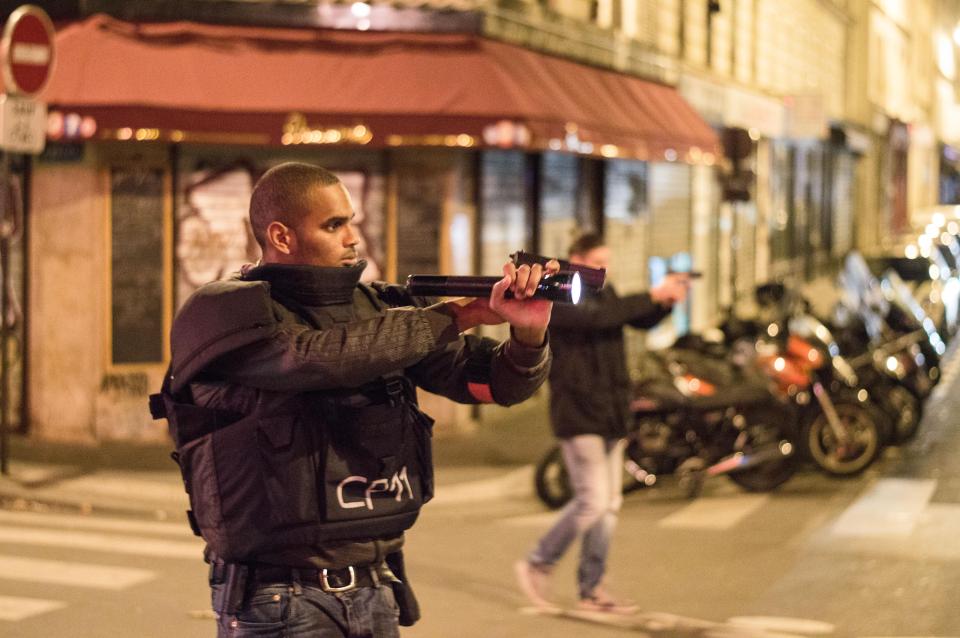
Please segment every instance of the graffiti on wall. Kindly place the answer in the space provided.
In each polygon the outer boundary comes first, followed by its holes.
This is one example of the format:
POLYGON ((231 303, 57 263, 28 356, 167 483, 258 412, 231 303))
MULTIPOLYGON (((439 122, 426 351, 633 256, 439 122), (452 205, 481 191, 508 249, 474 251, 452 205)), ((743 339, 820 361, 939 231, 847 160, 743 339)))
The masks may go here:
POLYGON ((177 285, 178 299, 183 300, 194 290, 204 284, 224 277, 238 270, 243 264, 258 261, 260 253, 247 220, 247 209, 256 175, 254 167, 245 163, 237 163, 213 169, 199 169, 190 173, 183 191, 179 209, 176 252, 177 262, 177 285))
MULTIPOLYGON (((201 285, 228 276, 246 264, 257 262, 261 253, 249 223, 248 210, 253 186, 268 166, 258 166, 248 160, 240 160, 214 168, 200 167, 188 172, 186 181, 180 193, 176 250, 177 266, 177 299, 179 304, 201 285)), ((366 197, 366 175, 360 171, 335 171, 350 194, 356 213, 354 222, 360 240, 359 251, 368 264, 362 278, 367 281, 382 277, 382 229, 376 226, 373 217, 366 214, 364 204, 366 197)))
POLYGON ((149 391, 149 380, 147 374, 143 372, 135 372, 131 373, 112 373, 103 375, 100 384, 100 393, 114 393, 126 396, 135 397, 143 397, 148 395, 149 391))

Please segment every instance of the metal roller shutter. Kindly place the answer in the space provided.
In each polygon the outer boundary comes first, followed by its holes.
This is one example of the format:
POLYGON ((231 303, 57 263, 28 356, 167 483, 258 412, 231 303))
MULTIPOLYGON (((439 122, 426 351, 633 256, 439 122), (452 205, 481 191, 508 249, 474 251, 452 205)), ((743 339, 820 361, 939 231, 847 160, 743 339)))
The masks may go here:
POLYGON ((668 257, 679 252, 690 252, 692 231, 691 224, 691 169, 687 164, 653 163, 649 165, 649 183, 651 222, 651 256, 668 257))
POLYGON ((752 202, 739 202, 734 205, 735 215, 736 251, 736 288, 738 297, 745 295, 751 295, 756 282, 756 260, 757 214, 756 203, 752 202))
POLYGON ((852 154, 845 152, 838 152, 835 156, 835 161, 833 177, 832 204, 833 211, 832 228, 832 249, 834 257, 841 257, 853 247, 854 225, 853 207, 854 199, 854 171, 855 159, 852 154))

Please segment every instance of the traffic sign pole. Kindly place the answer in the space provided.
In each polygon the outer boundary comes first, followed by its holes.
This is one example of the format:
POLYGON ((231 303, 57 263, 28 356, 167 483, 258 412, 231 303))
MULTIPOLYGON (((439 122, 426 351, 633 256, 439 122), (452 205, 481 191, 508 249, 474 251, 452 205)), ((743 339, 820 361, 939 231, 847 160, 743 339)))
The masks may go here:
POLYGON ((2 155, 0 162, 0 474, 8 475, 10 411, 9 341, 11 332, 9 323, 10 295, 10 249, 14 233, 18 231, 17 208, 10 182, 10 153, 42 153, 46 137, 46 105, 31 98, 41 91, 49 79, 54 59, 55 32, 52 23, 44 10, 34 5, 23 5, 15 10, 7 21, 0 39, 0 76, 3 80, 4 92, 0 106, 0 148, 2 155))
MULTIPOLYGON (((10 334, 9 315, 10 301, 9 294, 10 276, 9 272, 10 258, 10 232, 5 227, 0 237, 0 287, 0 313, 0 373, 2 377, 0 381, 0 474, 9 475, 10 384, 9 357, 9 344, 10 334)), ((9 210, 11 197, 9 179, 9 152, 3 150, 3 157, 0 163, 0 196, 2 200, 4 222, 11 219, 13 211, 9 210)))

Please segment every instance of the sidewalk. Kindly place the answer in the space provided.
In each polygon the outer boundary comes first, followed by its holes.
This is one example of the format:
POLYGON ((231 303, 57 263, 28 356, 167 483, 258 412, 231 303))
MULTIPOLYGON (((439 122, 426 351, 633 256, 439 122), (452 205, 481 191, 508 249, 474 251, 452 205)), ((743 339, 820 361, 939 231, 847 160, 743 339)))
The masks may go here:
MULTIPOLYGON (((95 446, 71 445, 34 441, 14 434, 10 439, 8 475, 0 475, 0 508, 43 508, 152 518, 180 520, 188 504, 178 468, 170 457, 170 445, 141 445, 105 442, 95 446)), ((554 444, 547 420, 545 396, 508 409, 491 406, 487 416, 473 434, 457 435, 439 424, 435 427, 433 443, 437 489, 433 507, 455 497, 458 502, 529 496, 533 493, 532 465, 554 444)))

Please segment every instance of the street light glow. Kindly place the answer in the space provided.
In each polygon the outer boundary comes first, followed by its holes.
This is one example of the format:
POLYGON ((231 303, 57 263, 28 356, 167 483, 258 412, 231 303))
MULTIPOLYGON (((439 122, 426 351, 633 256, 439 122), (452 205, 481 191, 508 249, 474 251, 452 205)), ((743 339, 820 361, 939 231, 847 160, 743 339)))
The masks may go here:
POLYGON ((365 2, 354 2, 351 6, 351 12, 354 17, 359 18, 368 18, 371 13, 371 6, 365 2))

